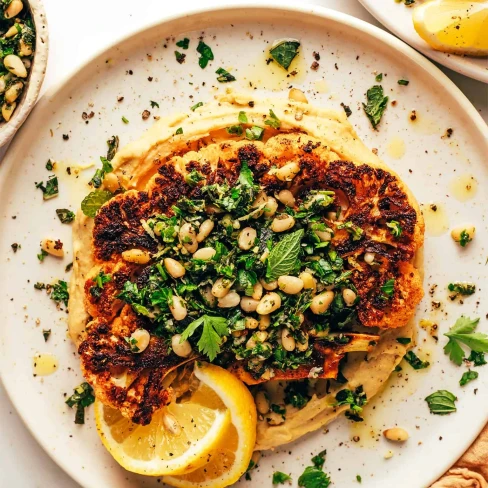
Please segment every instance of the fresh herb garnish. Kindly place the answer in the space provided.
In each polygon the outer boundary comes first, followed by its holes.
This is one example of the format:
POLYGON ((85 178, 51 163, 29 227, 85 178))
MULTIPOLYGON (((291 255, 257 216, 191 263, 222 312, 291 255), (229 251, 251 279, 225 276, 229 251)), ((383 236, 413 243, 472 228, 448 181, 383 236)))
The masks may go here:
POLYGON ((347 117, 350 117, 352 115, 352 111, 349 106, 344 104, 345 103, 341 103, 341 105, 343 108, 344 112, 345 112, 347 117))
POLYGON ((264 124, 269 126, 275 129, 280 129, 281 125, 281 122, 276 115, 272 109, 270 109, 269 112, 269 116, 270 117, 265 120, 264 124))
POLYGON ((111 192, 104 190, 95 190, 88 194, 83 200, 81 204, 81 209, 86 216, 94 218, 99 208, 105 203, 113 197, 113 195, 111 192))
POLYGON ((394 279, 388 279, 380 288, 383 298, 387 299, 392 297, 394 293, 394 289, 395 281, 394 279))
POLYGON ((227 133, 231 135, 235 135, 240 136, 243 134, 243 129, 241 125, 234 125, 226 128, 227 133))
POLYGON ((186 54, 180 52, 175 50, 174 52, 176 60, 179 64, 181 64, 185 61, 186 55, 186 54))
POLYGON ((267 279, 271 281, 281 276, 289 274, 296 266, 296 262, 300 253, 300 248, 301 240, 304 235, 304 230, 300 229, 292 233, 285 235, 271 251, 268 258, 266 275, 267 279))
POLYGON ((47 342, 51 334, 51 329, 43 329, 42 332, 43 337, 45 341, 46 342, 47 342))
POLYGON ((73 262, 72 262, 68 264, 67 264, 65 268, 65 272, 67 273, 70 272, 73 267, 73 262))
POLYGON ((71 408, 76 405, 75 424, 85 424, 85 408, 94 403, 95 397, 93 393, 93 389, 88 383, 84 382, 78 386, 74 390, 74 394, 67 399, 65 403, 71 408))
POLYGON ((469 233, 468 233, 466 229, 465 229, 461 232, 460 236, 459 245, 460 243, 461 247, 465 247, 467 244, 473 240, 469 233))
POLYGON ((179 135, 183 134, 183 130, 182 127, 180 127, 176 130, 175 135, 179 135))
POLYGON ((136 338, 128 337, 124 337, 125 342, 126 341, 130 348, 131 352, 136 353, 138 353, 140 350, 138 346, 138 341, 136 338))
POLYGON ((223 68, 221 68, 221 67, 217 69, 216 74, 218 74, 217 81, 223 83, 235 81, 236 79, 233 75, 223 68))
POLYGON ((323 467, 325 463, 326 450, 324 450, 320 452, 315 456, 311 458, 312 462, 316 468, 323 469, 323 467))
POLYGON ((198 108, 202 106, 203 106, 203 102, 199 102, 197 103, 191 107, 189 108, 193 111, 194 111, 198 108))
POLYGON ((239 123, 243 124, 247 124, 248 123, 248 119, 246 113, 244 111, 240 111, 238 115, 238 119, 239 123))
POLYGON ((310 399, 308 392, 308 379, 303 381, 289 381, 285 389, 285 403, 290 404, 294 407, 300 409, 304 407, 308 403, 310 399))
POLYGON ((252 126, 251 128, 247 128, 245 132, 246 138, 246 139, 251 140, 258 140, 258 141, 262 140, 264 133, 265 129, 258 126, 252 126))
POLYGON ((297 40, 284 40, 271 48, 269 52, 273 59, 281 66, 287 71, 292 62, 297 55, 301 43, 297 40))
POLYGON ((356 479, 358 483, 362 483, 362 479, 360 475, 356 475, 356 479))
POLYGON ((189 185, 193 187, 194 187, 201 181, 205 179, 205 178, 202 174, 195 170, 193 170, 185 176, 185 182, 189 185))
POLYGON ((124 124, 128 124, 129 122, 129 121, 125 116, 121 116, 123 117, 121 118, 124 124))
POLYGON ((460 282, 453 282, 455 283, 450 283, 448 286, 448 290, 455 293, 456 294, 467 296, 474 294, 476 290, 476 286, 475 284, 460 282))
POLYGON ((468 370, 467 372, 464 372, 459 382, 460 386, 464 386, 469 382, 474 380, 478 378, 479 374, 475 371, 468 370))
POLYGON ((353 239, 353 241, 357 241, 361 239, 363 235, 364 232, 362 228, 356 225, 353 222, 349 221, 347 222, 341 223, 337 225, 337 229, 341 230, 342 229, 343 229, 350 233, 353 239))
POLYGON ((56 213, 61 223, 71 223, 75 218, 75 214, 71 211, 68 209, 56 209, 56 213))
POLYGON ((48 171, 52 171, 54 167, 54 163, 49 159, 46 164, 45 166, 48 171))
POLYGON ((214 56, 212 51, 210 47, 202 41, 200 40, 198 45, 197 47, 197 51, 200 55, 199 62, 199 66, 203 69, 207 66, 209 61, 214 60, 214 56))
POLYGON ((454 402, 457 400, 457 397, 450 392, 446 390, 438 390, 425 398, 425 401, 427 401, 431 414, 443 415, 451 413, 457 410, 454 402))
POLYGON ((444 351, 455 364, 461 365, 466 353, 461 346, 461 343, 467 346, 473 351, 477 353, 484 353, 488 352, 488 335, 480 332, 474 332, 479 322, 479 318, 473 319, 463 316, 461 316, 445 335, 450 339, 444 348, 444 351))
POLYGON ((384 96, 383 89, 381 85, 376 85, 367 90, 367 104, 363 104, 363 108, 374 129, 377 127, 381 120, 383 114, 387 106, 388 98, 384 96))
POLYGON ((104 157, 100 157, 102 164, 102 169, 97 169, 94 175, 88 184, 96 188, 100 188, 103 182, 105 175, 113 171, 113 167, 109 160, 104 157))
POLYGON ((330 477, 320 469, 314 466, 307 466, 298 480, 298 486, 305 488, 328 488, 331 482, 330 477))
POLYGON ((398 79, 398 84, 403 86, 407 86, 409 85, 409 81, 404 79, 400 79, 399 81, 398 79))
POLYGON ((34 285, 34 288, 38 290, 42 290, 47 288, 46 287, 45 283, 40 282, 36 282, 34 285))
POLYGON ((110 274, 105 274, 101 269, 98 274, 94 279, 95 285, 90 287, 90 293, 94 298, 98 298, 101 296, 105 283, 111 282, 112 278, 110 274))
POLYGON ((405 345, 411 343, 411 339, 406 337, 400 337, 396 338, 396 341, 401 344, 405 345))
POLYGON ((405 354, 404 358, 412 367, 413 369, 417 370, 424 369, 430 366, 430 364, 428 361, 424 361, 419 358, 413 351, 409 351, 405 354))
POLYGON ((185 38, 181 40, 176 42, 176 46, 177 46, 183 49, 187 50, 189 47, 189 42, 190 42, 189 38, 186 38, 185 36, 185 38))
POLYGON ((53 285, 51 293, 50 298, 58 304, 62 302, 66 306, 68 306, 69 295, 67 282, 62 280, 58 280, 58 282, 53 285))
POLYGON ((375 80, 377 82, 381 82, 383 78, 383 73, 380 73, 376 75, 375 80))
POLYGON ((114 157, 119 147, 119 137, 114 135, 108 140, 107 141, 107 145, 108 147, 106 160, 111 161, 114 157))
POLYGON ((360 415, 362 413, 363 407, 367 402, 367 398, 362 386, 359 386, 353 391, 346 389, 341 390, 336 394, 335 398, 337 402, 335 405, 338 406, 349 405, 349 409, 346 413, 346 417, 354 421, 359 422, 364 420, 360 415))
POLYGON ((160 108, 158 103, 152 100, 150 100, 150 104, 151 108, 160 108))
POLYGON ((208 357, 212 362, 220 351, 220 347, 222 343, 222 338, 228 335, 228 327, 227 320, 223 317, 205 315, 204 315, 190 323, 182 334, 181 341, 182 342, 188 339, 201 326, 203 326, 200 339, 197 344, 200 352, 208 356, 208 357))
POLYGON ((472 350, 467 360, 473 362, 474 366, 481 366, 487 364, 485 357, 483 352, 477 352, 472 350))
POLYGON ((279 471, 277 471, 273 473, 272 482, 274 484, 283 484, 287 481, 292 480, 291 476, 279 471))
POLYGON ((43 182, 37 183, 35 187, 42 190, 43 196, 43 200, 48 200, 55 197, 59 194, 58 178, 54 175, 51 175, 47 181, 45 187, 43 182))
POLYGON ((43 262, 46 256, 48 256, 48 254, 45 250, 41 249, 40 254, 37 254, 37 257, 40 262, 43 262))
POLYGON ((397 221, 393 220, 391 221, 386 223, 386 225, 390 230, 393 236, 397 238, 399 238, 402 234, 402 229, 400 223, 397 221))

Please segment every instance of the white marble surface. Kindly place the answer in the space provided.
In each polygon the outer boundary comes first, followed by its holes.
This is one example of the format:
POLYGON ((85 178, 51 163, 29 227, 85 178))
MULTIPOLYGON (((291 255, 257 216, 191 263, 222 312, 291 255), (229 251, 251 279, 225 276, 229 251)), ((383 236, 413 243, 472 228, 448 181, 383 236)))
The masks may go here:
MULTIPOLYGON (((160 18, 209 5, 222 4, 226 5, 242 3, 236 0, 180 0, 174 3, 167 0, 146 0, 142 3, 129 0, 44 0, 48 18, 50 34, 50 57, 43 92, 60 81, 68 74, 92 55, 126 34, 160 18)), ((25 427, 0 383, 0 416, 2 425, 0 439, 0 487, 24 488, 45 487, 74 488, 80 486, 70 479, 44 452, 25 427)), ((449 70, 443 69, 468 97, 480 112, 484 119, 488 122, 488 87, 449 70)), ((356 0, 300 0, 306 2, 333 8, 360 18, 376 25, 379 25, 356 0)), ((267 0, 268 3, 280 3, 279 0, 267 0)))

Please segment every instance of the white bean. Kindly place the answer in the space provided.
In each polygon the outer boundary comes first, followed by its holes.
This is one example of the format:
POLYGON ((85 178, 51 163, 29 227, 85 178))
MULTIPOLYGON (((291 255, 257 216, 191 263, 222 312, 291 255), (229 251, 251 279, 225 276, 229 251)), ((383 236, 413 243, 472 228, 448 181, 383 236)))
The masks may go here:
POLYGON ((21 12, 23 8, 23 4, 21 0, 12 0, 12 1, 4 11, 4 15, 6 19, 10 19, 16 16, 21 12))
POLYGON ((276 196, 277 199, 284 205, 288 207, 294 207, 295 203, 295 198, 293 194, 290 190, 281 190, 276 196))
POLYGON ((193 255, 192 257, 195 259, 206 260, 211 260, 214 256, 216 254, 216 250, 210 247, 205 247, 207 248, 202 248, 197 250, 193 255))
POLYGON ((295 162, 290 162, 275 170, 274 173, 279 180, 288 182, 293 180, 300 170, 300 166, 295 162))
POLYGON ((9 38, 14 36, 18 34, 19 32, 16 26, 17 25, 12 25, 5 34, 4 36, 5 38, 9 38))
POLYGON ((56 257, 63 257, 64 255, 64 249, 62 243, 59 242, 61 241, 56 241, 49 239, 43 239, 41 242, 41 249, 48 253, 48 254, 52 255, 56 257))
POLYGON ((194 227, 190 223, 186 223, 181 226, 179 233, 179 237, 180 241, 183 246, 189 253, 193 254, 198 248, 198 244, 194 227))
POLYGON ((310 307, 311 311, 315 314, 322 314, 327 311, 332 302, 334 298, 334 293, 331 291, 327 291, 315 296, 312 300, 310 307))
POLYGON ((6 92, 5 91, 8 79, 7 76, 9 77, 11 76, 9 73, 8 75, 0 76, 0 93, 6 92))
POLYGON ((214 222, 210 219, 206 219, 208 220, 203 221, 199 228, 199 231, 196 238, 199 243, 203 242, 210 234, 212 231, 214 227, 214 222))
POLYGON ((269 315, 260 315, 259 318, 259 330, 265 331, 270 325, 271 321, 271 319, 269 315))
POLYGON ((305 342, 296 341, 296 349, 301 352, 305 352, 308 348, 309 344, 308 339, 308 334, 305 342))
POLYGON ((27 77, 27 71, 21 59, 17 55, 9 54, 4 59, 4 65, 10 72, 19 77, 23 78, 27 77))
POLYGON ((255 329, 259 326, 259 322, 254 318, 250 317, 246 317, 245 320, 245 325, 246 329, 255 329))
POLYGON ((172 347, 173 351, 177 356, 182 357, 189 357, 192 352, 192 347, 188 340, 181 341, 181 334, 176 334, 172 336, 172 347))
POLYGON ((22 38, 19 42, 19 54, 22 56, 30 56, 32 53, 33 52, 31 44, 25 43, 23 39, 22 38))
POLYGON ((375 253, 370 252, 366 252, 364 255, 364 260, 367 264, 371 264, 374 262, 375 258, 375 253))
POLYGON ((319 238, 322 242, 326 242, 330 241, 332 236, 331 235, 329 232, 325 231, 319 231, 315 230, 314 232, 319 238))
POLYGON ((214 297, 221 298, 225 296, 229 291, 233 283, 233 281, 227 278, 218 278, 215 282, 212 287, 212 294, 214 297))
MULTIPOLYGON (((255 209, 267 203, 268 197, 266 193, 262 191, 260 192, 259 192, 251 207, 251 208, 255 209)), ((253 218, 259 218, 263 213, 264 209, 260 211, 253 214, 253 218)))
POLYGON ((265 218, 271 218, 276 212, 278 208, 278 204, 275 198, 269 196, 264 209, 264 214, 265 218))
POLYGON ((131 335, 130 339, 136 343, 131 343, 131 348, 132 352, 138 353, 142 353, 146 349, 149 344, 150 339, 150 335, 148 331, 142 328, 138 328, 131 335))
POLYGON ((282 345, 285 350, 290 352, 295 350, 296 344, 296 342, 294 338, 291 334, 289 329, 287 328, 283 328, 281 334, 281 339, 282 345))
POLYGON ((472 225, 462 225, 455 228, 451 231, 451 236, 455 242, 459 242, 462 240, 462 236, 463 232, 467 237, 469 243, 474 237, 476 228, 472 225))
POLYGON ((342 292, 342 295, 346 306, 351 307, 354 303, 357 297, 357 294, 352 290, 348 288, 344 288, 342 292))
POLYGON ((281 291, 285 292, 283 293, 294 295, 299 293, 303 289, 304 285, 303 281, 300 278, 292 276, 285 276, 287 275, 278 277, 278 285, 281 291))
POLYGON ((260 300, 262 297, 263 292, 263 288, 262 284, 258 281, 253 287, 253 291, 252 298, 254 298, 256 300, 260 300))
POLYGON ((163 262, 165 267, 167 271, 172 277, 176 279, 181 277, 185 275, 186 271, 185 267, 179 262, 172 258, 165 258, 163 262))
POLYGON ((245 312, 250 313, 256 311, 259 301, 251 297, 243 296, 240 301, 240 305, 242 310, 245 312))
POLYGON ((120 186, 118 178, 115 173, 111 172, 107 174, 106 174, 103 181, 104 183, 105 188, 113 193, 117 190, 118 190, 120 186))
POLYGON ((13 113, 17 105, 16 102, 10 104, 6 103, 3 104, 1 112, 4 119, 7 123, 10 120, 13 113))
POLYGON ((302 90, 296 88, 292 88, 289 93, 288 99, 304 103, 308 103, 308 100, 302 90))
POLYGON ((272 222, 270 227, 273 232, 283 232, 288 230, 292 228, 295 224, 295 219, 291 216, 286 214, 282 214, 274 218, 272 222))
POLYGON ((384 437, 388 439, 389 440, 396 442, 404 442, 409 439, 409 435, 408 433, 405 429, 397 427, 393 427, 395 428, 386 429, 383 433, 384 437))
POLYGON ((268 315, 272 313, 281 307, 281 299, 280 295, 274 292, 270 292, 265 295, 260 301, 257 307, 256 312, 260 315, 268 315))
POLYGON ((238 245, 241 250, 247 250, 251 249, 254 245, 255 240, 257 236, 256 230, 251 227, 247 227, 240 231, 238 238, 238 245))
POLYGON ((184 300, 179 297, 173 294, 172 299, 172 303, 169 307, 172 314, 175 319, 175 320, 180 321, 187 317, 187 310, 186 305, 184 300))
POLYGON ((258 413, 259 413, 263 415, 268 413, 270 408, 270 403, 267 397, 267 394, 263 391, 261 390, 256 394, 255 399, 256 406, 258 413))
POLYGON ((301 273, 300 272, 299 278, 302 280, 304 289, 310 289, 315 290, 317 285, 316 286, 316 281, 312 274, 305 271, 301 273))
POLYGON ((263 279, 260 279, 260 282, 262 286, 265 290, 271 291, 276 289, 278 286, 278 281, 276 280, 272 280, 274 281, 267 282, 263 279))
POLYGON ((234 291, 230 291, 230 292, 225 295, 225 296, 218 299, 218 306, 221 308, 232 308, 238 306, 241 300, 241 298, 238 293, 234 291))
POLYGON ((122 252, 122 257, 125 261, 138 264, 147 264, 150 260, 150 253, 146 251, 138 249, 127 250, 122 252))

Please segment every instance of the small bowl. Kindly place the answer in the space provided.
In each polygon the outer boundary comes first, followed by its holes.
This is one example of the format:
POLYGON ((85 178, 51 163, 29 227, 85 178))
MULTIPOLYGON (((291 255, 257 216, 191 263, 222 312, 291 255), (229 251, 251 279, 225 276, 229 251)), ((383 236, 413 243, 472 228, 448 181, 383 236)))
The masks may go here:
POLYGON ((29 75, 27 79, 27 87, 23 92, 14 113, 8 122, 0 122, 0 147, 8 143, 27 117, 35 104, 37 100, 44 78, 46 70, 48 57, 48 30, 46 14, 41 0, 22 0, 25 7, 29 8, 36 31, 36 47, 32 64, 29 75))

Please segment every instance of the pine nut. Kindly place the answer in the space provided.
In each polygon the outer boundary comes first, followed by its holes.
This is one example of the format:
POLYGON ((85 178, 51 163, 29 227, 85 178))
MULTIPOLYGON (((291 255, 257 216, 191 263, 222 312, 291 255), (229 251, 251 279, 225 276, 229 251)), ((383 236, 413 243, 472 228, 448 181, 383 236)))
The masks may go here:
POLYGON ((316 288, 316 281, 312 274, 307 272, 301 272, 299 276, 303 283, 303 288, 306 289, 310 289, 315 290, 316 288))
POLYGON ((264 214, 265 218, 271 218, 276 212, 278 208, 278 204, 275 198, 269 196, 264 209, 264 214))
POLYGON ((6 103, 3 104, 1 112, 4 119, 7 123, 10 120, 13 113, 17 105, 16 102, 10 104, 6 103))
POLYGON ((304 103, 308 103, 308 100, 302 90, 296 88, 292 88, 289 93, 288 99, 304 103))
POLYGON ((214 256, 216 254, 216 250, 210 247, 205 247, 207 248, 202 248, 197 250, 193 255, 193 259, 207 260, 211 260, 214 256))
POLYGON ((303 281, 299 278, 292 276, 280 276, 278 279, 278 285, 280 290, 287 294, 295 295, 299 293, 303 289, 304 285, 303 281))
POLYGON ((5 95, 5 100, 9 103, 13 103, 18 97, 22 92, 24 86, 22 82, 18 81, 18 82, 14 83, 6 90, 5 95))
POLYGON ((300 170, 300 166, 295 162, 290 162, 275 170, 274 173, 279 180, 288 182, 293 180, 300 170))
POLYGON ((49 239, 43 239, 40 245, 42 250, 43 250, 49 254, 56 257, 63 257, 64 255, 64 249, 62 243, 59 242, 61 241, 56 241, 49 239))
POLYGON ((225 296, 218 299, 218 306, 221 308, 232 308, 238 306, 241 300, 241 298, 238 293, 234 291, 230 291, 230 292, 225 295, 225 296))
POLYGON ((21 0, 12 0, 12 1, 4 11, 4 15, 6 19, 10 19, 16 16, 21 12, 23 8, 23 4, 21 0))
POLYGON ((214 222, 210 219, 206 219, 208 220, 203 221, 199 228, 199 231, 196 238, 199 243, 203 242, 210 234, 212 231, 214 227, 214 222))
POLYGON ((351 307, 355 302, 357 295, 354 291, 348 288, 344 288, 346 289, 343 289, 342 294, 344 301, 347 307, 351 307))
POLYGON ((131 348, 132 352, 137 353, 142 353, 146 349, 149 344, 150 339, 150 335, 148 331, 142 328, 137 329, 131 334, 130 339, 134 340, 136 344, 131 344, 131 348))
POLYGON ((229 291, 232 286, 233 282, 233 281, 227 278, 218 278, 215 282, 212 287, 212 294, 214 297, 221 298, 225 296, 229 291))
POLYGON ((247 227, 240 231, 238 238, 238 245, 241 250, 247 250, 251 249, 254 245, 257 235, 256 230, 251 227, 247 227))
POLYGON ((465 232, 471 241, 474 237, 476 228, 472 225, 462 225, 455 228, 451 231, 451 236, 455 242, 460 242, 461 240, 461 235, 464 231, 465 232))
POLYGON ((29 56, 31 55, 33 51, 32 49, 32 45, 24 42, 24 39, 20 38, 22 39, 19 42, 19 54, 22 56, 29 56))
POLYGON ((163 262, 165 267, 167 271, 172 277, 176 279, 181 277, 185 275, 186 271, 185 267, 179 262, 174 259, 170 258, 165 258, 163 262))
POLYGON ((321 314, 325 313, 331 304, 334 298, 334 293, 331 291, 326 291, 317 295, 313 298, 310 306, 310 310, 315 314, 321 314))
POLYGON ((176 321, 180 321, 187 317, 187 309, 184 300, 179 297, 175 295, 173 295, 172 300, 172 305, 169 306, 171 312, 176 321))
POLYGON ((274 280, 274 281, 267 282, 263 279, 260 279, 259 281, 264 289, 269 291, 274 290, 278 287, 278 281, 274 280))
POLYGON ((171 340, 173 352, 180 357, 189 357, 192 352, 192 347, 188 340, 181 341, 181 336, 182 335, 178 334, 173 335, 171 340))
POLYGON ((291 216, 286 214, 282 214, 274 218, 271 224, 271 230, 274 232, 283 232, 288 230, 292 228, 295 224, 295 219, 291 216))
POLYGON ((260 301, 255 311, 260 315, 268 315, 280 308, 281 304, 281 296, 274 292, 270 292, 265 295, 260 301))
POLYGON ((281 190, 276 197, 282 204, 288 207, 294 207, 295 203, 295 198, 291 191, 287 190, 281 190))
POLYGON ((27 71, 21 59, 17 55, 9 54, 4 59, 4 64, 5 68, 12 73, 17 76, 21 78, 27 77, 27 71))
POLYGON ((375 254, 371 252, 366 252, 364 255, 364 260, 367 264, 371 264, 374 262, 375 258, 375 254))
POLYGON ((119 183, 118 178, 115 173, 111 172, 111 173, 106 174, 103 181, 105 188, 113 193, 117 190, 118 190, 120 186, 119 183))
POLYGON ((391 441, 398 442, 404 442, 409 439, 409 435, 408 433, 405 429, 397 427, 396 427, 385 430, 383 433, 384 437, 391 441))
POLYGON ((250 313, 256 311, 259 301, 251 297, 243 296, 240 301, 240 305, 242 310, 245 312, 250 313))
POLYGON ((259 326, 259 322, 254 318, 250 317, 246 317, 245 320, 245 325, 246 329, 251 329, 251 330, 255 329, 259 326))
POLYGON ((255 397, 256 408, 258 412, 259 413, 263 415, 268 413, 270 408, 270 403, 267 397, 267 395, 264 391, 260 390, 258 392, 255 397))
POLYGON ((147 264, 150 260, 150 254, 146 251, 138 249, 127 250, 122 252, 122 257, 125 261, 138 264, 147 264))
POLYGON ((181 226, 179 233, 179 239, 184 248, 191 254, 195 253, 198 248, 198 242, 197 242, 195 229, 193 227, 190 223, 186 223, 181 226))
POLYGON ((283 328, 282 331, 281 335, 281 339, 282 345, 285 350, 290 352, 295 350, 296 344, 296 342, 294 338, 291 334, 289 329, 287 328, 283 328))
POLYGON ((259 281, 254 285, 253 290, 252 298, 253 298, 256 300, 260 300, 262 297, 263 291, 263 287, 262 285, 259 281))

